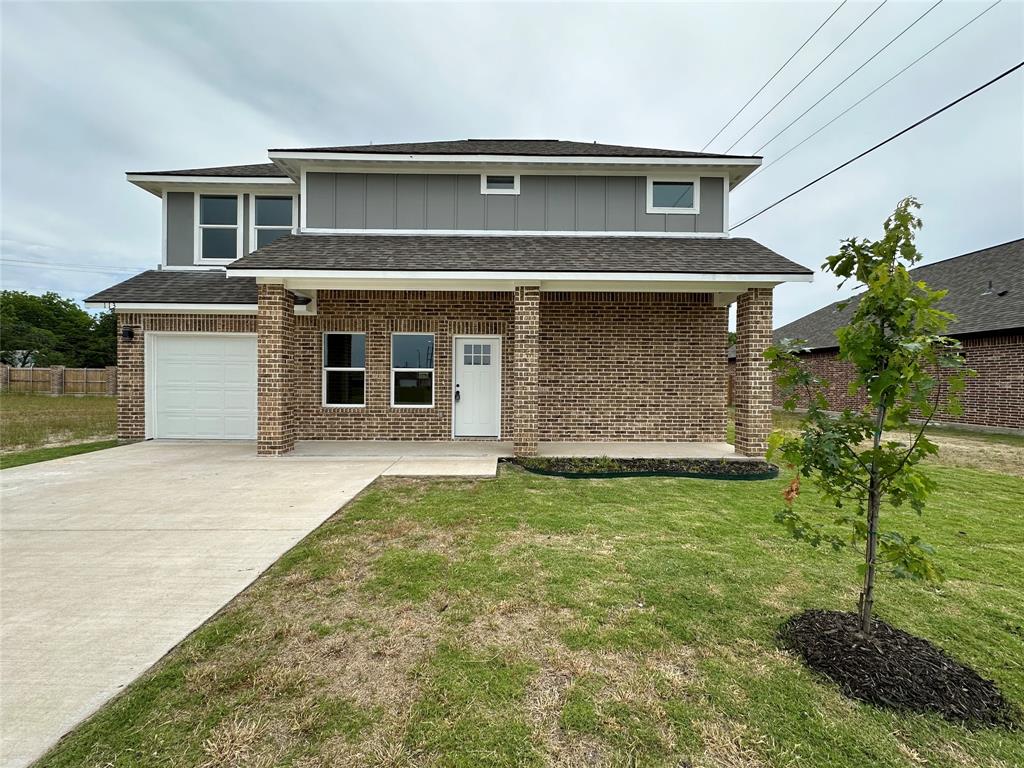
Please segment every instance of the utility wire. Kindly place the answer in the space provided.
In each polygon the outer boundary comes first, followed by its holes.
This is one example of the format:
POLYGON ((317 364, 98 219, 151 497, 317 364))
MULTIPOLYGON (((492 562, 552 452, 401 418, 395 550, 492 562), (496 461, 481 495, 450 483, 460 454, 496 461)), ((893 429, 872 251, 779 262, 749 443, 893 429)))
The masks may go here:
POLYGON ((836 167, 740 222, 729 229, 731 231, 740 227, 796 195, 903 135, 1002 79, 1024 66, 1024 60, 1008 70, 930 114, 911 125, 836 167))
MULTIPOLYGON (((845 109, 806 137, 798 143, 768 163, 757 168, 755 173, 763 172, 827 128, 886 86, 958 34, 975 21, 999 4, 1003 0, 997 0, 938 43, 868 93, 856 102, 845 109)), ((747 178, 747 182, 755 174, 751 173, 747 178)))
POLYGON ((106 268, 96 265, 78 265, 62 263, 55 263, 38 261, 8 257, 0 257, 0 265, 33 266, 66 271, 87 272, 109 274, 131 274, 131 271, 117 268, 106 268))
POLYGON ((700 151, 703 152, 741 114, 785 68, 838 12, 849 0, 843 0, 817 28, 777 70, 719 130, 716 134, 709 139, 700 151))
POLYGON ((780 99, 737 139, 733 143, 725 152, 729 152, 766 118, 819 68, 889 1, 883 0, 883 2, 875 8, 845 37, 780 99))
POLYGON ((939 0, 935 3, 859 66, 851 72, 803 112, 752 153, 757 156, 768 146, 828 97, 887 49, 901 37, 940 5, 944 0, 939 0))

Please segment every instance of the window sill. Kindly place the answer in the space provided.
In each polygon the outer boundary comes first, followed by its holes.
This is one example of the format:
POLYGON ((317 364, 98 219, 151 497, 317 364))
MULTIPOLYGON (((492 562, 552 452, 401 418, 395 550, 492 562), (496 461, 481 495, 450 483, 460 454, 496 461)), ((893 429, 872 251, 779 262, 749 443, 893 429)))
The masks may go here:
POLYGON ((392 403, 390 407, 394 409, 401 409, 424 410, 436 408, 434 404, 426 405, 406 405, 396 404, 392 403))
POLYGON ((362 409, 366 407, 366 404, 328 404, 324 403, 321 407, 324 409, 334 410, 335 409, 362 409))

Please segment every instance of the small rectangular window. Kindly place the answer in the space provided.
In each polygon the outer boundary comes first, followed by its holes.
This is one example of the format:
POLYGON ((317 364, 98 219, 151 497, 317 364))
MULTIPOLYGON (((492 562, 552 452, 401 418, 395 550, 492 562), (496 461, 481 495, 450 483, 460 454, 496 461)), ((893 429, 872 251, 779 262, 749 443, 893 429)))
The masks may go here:
POLYGON ((518 195, 520 192, 520 176, 516 174, 481 174, 481 194, 499 194, 518 195))
POLYGON ((699 182, 696 178, 686 179, 659 180, 648 178, 647 183, 647 213, 660 213, 695 214, 699 212, 699 182))
POLYGON ((336 333, 330 332, 323 335, 323 402, 325 406, 342 407, 365 406, 365 333, 336 333))
POLYGON ((272 197, 266 196, 254 196, 252 216, 253 220, 253 234, 250 248, 254 250, 268 245, 281 237, 292 234, 294 225, 294 202, 291 196, 272 197))
POLYGON ((201 261, 210 260, 218 261, 233 260, 238 257, 239 229, 238 195, 198 195, 198 221, 199 253, 201 261))
POLYGON ((392 375, 392 405, 402 407, 432 407, 434 402, 433 395, 434 355, 434 334, 393 334, 392 339, 391 359, 392 375))

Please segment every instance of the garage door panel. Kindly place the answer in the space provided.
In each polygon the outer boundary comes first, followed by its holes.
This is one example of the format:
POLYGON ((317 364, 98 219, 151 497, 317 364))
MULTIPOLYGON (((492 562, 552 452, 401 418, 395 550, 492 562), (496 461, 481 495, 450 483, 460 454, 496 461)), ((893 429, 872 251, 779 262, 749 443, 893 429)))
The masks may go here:
POLYGON ((151 351, 153 355, 150 412, 153 436, 159 438, 226 439, 254 439, 256 435, 256 339, 249 336, 196 335, 153 335, 151 351))

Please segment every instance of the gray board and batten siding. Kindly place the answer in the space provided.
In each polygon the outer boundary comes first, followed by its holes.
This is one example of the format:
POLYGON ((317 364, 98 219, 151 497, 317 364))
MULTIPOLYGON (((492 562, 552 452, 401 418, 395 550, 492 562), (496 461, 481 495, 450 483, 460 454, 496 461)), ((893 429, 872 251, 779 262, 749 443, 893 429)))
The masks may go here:
MULTIPOLYGON (((166 265, 171 266, 193 266, 197 260, 196 248, 195 217, 195 192, 186 192, 168 191, 166 209, 166 265)), ((240 234, 242 241, 242 254, 249 253, 249 195, 244 193, 240 234)), ((233 193, 212 192, 208 194, 235 194, 233 193)), ((292 193, 282 193, 288 196, 292 193)))
POLYGON ((646 212, 646 176, 623 176, 521 175, 520 194, 481 194, 479 174, 396 174, 306 173, 306 229, 483 230, 530 231, 688 232, 723 233, 725 181, 720 177, 704 176, 700 182, 700 214, 650 214, 646 212))

